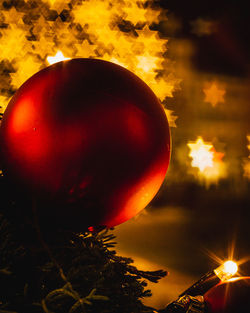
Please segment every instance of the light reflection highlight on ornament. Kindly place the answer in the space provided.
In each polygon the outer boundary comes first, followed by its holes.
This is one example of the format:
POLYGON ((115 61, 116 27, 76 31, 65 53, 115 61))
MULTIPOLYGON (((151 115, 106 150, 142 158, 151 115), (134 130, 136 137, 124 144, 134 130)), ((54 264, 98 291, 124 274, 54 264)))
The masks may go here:
POLYGON ((11 131, 15 132, 16 133, 20 133, 29 131, 35 126, 31 124, 31 121, 33 121, 35 113, 36 113, 34 104, 31 99, 26 99, 17 104, 14 111, 14 114, 11 115, 11 131))

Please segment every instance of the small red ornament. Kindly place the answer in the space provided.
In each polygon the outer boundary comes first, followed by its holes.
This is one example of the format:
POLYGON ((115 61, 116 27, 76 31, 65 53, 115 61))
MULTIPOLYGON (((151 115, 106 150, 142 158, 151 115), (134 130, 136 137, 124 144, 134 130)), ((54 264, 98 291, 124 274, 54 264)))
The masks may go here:
POLYGON ((250 313, 250 277, 240 277, 238 278, 233 278, 225 282, 219 284, 212 288, 204 295, 204 299, 207 307, 206 313, 250 313))
POLYGON ((54 64, 38 72, 22 85, 11 100, 5 112, 0 129, 1 155, 4 173, 31 192, 43 205, 38 213, 46 218, 54 216, 59 224, 63 221, 66 226, 79 225, 92 226, 96 225, 115 226, 133 217, 149 203, 158 191, 164 179, 168 167, 170 155, 170 138, 168 122, 164 110, 153 92, 142 80, 126 69, 110 62, 93 59, 74 59, 54 64))

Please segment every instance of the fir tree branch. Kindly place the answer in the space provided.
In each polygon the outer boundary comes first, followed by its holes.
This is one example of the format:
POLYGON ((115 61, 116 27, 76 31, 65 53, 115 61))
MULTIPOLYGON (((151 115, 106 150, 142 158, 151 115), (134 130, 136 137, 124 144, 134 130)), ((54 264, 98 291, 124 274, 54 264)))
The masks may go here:
MULTIPOLYGON (((1 263, 0 276, 0 313, 86 313, 153 313, 154 309, 144 305, 141 300, 145 297, 151 296, 151 292, 145 288, 148 280, 155 282, 166 275, 166 271, 142 271, 133 266, 133 260, 129 258, 118 256, 115 250, 111 250, 115 244, 115 236, 106 228, 99 231, 76 234, 72 233, 62 236, 57 233, 56 224, 50 237, 57 240, 47 243, 43 239, 41 231, 39 236, 39 227, 34 231, 33 216, 21 215, 20 212, 31 212, 33 208, 25 208, 21 206, 17 199, 6 193, 2 197, 0 212, 0 257, 1 263), (16 211, 17 217, 13 216, 16 211)), ((50 232, 46 229, 48 239, 50 232)), ((3 182, 1 176, 0 186, 3 182)), ((36 228, 39 223, 38 218, 36 228)))

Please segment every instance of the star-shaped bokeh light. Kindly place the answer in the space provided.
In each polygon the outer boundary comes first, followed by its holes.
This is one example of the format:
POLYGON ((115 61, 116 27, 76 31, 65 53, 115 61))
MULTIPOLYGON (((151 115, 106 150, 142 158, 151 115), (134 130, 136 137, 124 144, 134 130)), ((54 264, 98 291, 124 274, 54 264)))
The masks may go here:
POLYGON ((221 159, 224 157, 224 153, 216 151, 212 143, 203 141, 202 137, 198 137, 195 142, 190 142, 187 144, 190 150, 189 157, 193 158, 192 159, 191 166, 196 167, 200 170, 197 177, 198 179, 202 178, 205 179, 205 183, 208 185, 212 183, 217 183, 219 179, 226 176, 226 168, 224 163, 221 159))
POLYGON ((58 51, 55 56, 49 56, 48 55, 47 60, 50 65, 61 61, 67 60, 71 59, 70 58, 65 57, 61 51, 58 51))
POLYGON ((191 165, 194 167, 198 167, 201 172, 202 172, 208 167, 212 167, 213 165, 213 156, 214 152, 212 151, 211 150, 213 146, 213 145, 209 143, 205 143, 201 137, 200 137, 195 141, 197 142, 188 143, 188 147, 189 147, 191 151, 190 151, 189 155, 192 159, 192 161, 191 165))
POLYGON ((204 88, 203 91, 205 94, 205 100, 203 101, 210 103, 214 108, 219 102, 224 103, 225 100, 224 99, 225 91, 226 93, 225 89, 220 89, 214 81, 208 88, 204 88))
MULTIPOLYGON (((170 76, 169 68, 163 65, 164 61, 168 60, 166 56, 168 39, 160 37, 157 28, 151 26, 156 25, 167 19, 163 8, 145 0, 136 1, 126 0, 122 3, 118 0, 111 1, 95 0, 78 1, 70 0, 35 0, 33 1, 14 1, 7 7, 2 3, 0 7, 1 16, 0 61, 3 67, 4 74, 0 82, 0 96, 11 96, 19 88, 22 83, 37 71, 53 63, 70 58, 99 58, 119 64, 137 75, 148 84, 162 103, 166 97, 171 97, 174 90, 178 88, 179 80, 175 77, 173 69, 170 76), (13 72, 7 73, 5 69, 7 61, 13 65, 13 72)), ((170 126, 175 126, 175 119, 174 114, 168 114, 170 126)), ((4 100, 1 104, 3 112, 7 104, 4 100)))

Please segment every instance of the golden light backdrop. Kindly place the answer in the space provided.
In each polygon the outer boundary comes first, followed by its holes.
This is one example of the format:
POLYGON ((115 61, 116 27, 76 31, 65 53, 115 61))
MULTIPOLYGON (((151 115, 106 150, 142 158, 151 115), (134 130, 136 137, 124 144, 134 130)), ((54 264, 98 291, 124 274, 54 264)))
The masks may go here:
MULTIPOLYGON (((142 0, 114 0, 110 1, 94 0, 85 1, 81 0, 30 0, 6 0, 0 3, 0 106, 3 113, 11 97, 24 81, 38 71, 52 63, 65 59, 79 57, 104 59, 121 65, 133 72, 145 81, 155 93, 165 108, 171 127, 175 127, 177 117, 175 111, 167 108, 167 99, 173 96, 173 91, 180 89, 180 81, 184 78, 176 75, 175 70, 176 61, 167 57, 168 47, 168 40, 159 33, 156 26, 161 22, 168 22, 168 13, 153 2, 142 0)), ((189 137, 184 143, 186 147, 184 151, 183 163, 187 163, 190 170, 192 166, 196 170, 192 172, 197 180, 208 185, 212 183, 217 183, 219 179, 227 177, 227 169, 224 162, 225 151, 216 151, 211 142, 201 138, 201 134, 197 133, 197 140, 193 141, 189 137)), ((215 110, 218 103, 225 103, 226 90, 215 81, 203 87, 204 101, 210 104, 215 110)), ((250 158, 245 158, 242 165, 244 178, 250 179, 250 158)), ((203 27, 200 22, 193 25, 196 33, 203 27)))
MULTIPOLYGON (((167 61, 164 57, 167 47, 167 40, 160 38, 158 32, 150 29, 153 24, 157 24, 161 19, 165 18, 162 10, 145 1, 122 0, 106 1, 99 0, 83 1, 65 1, 59 0, 37 1, 15 1, 16 6, 11 6, 11 1, 2 2, 1 13, 1 30, 0 53, 3 74, 8 72, 6 79, 1 84, 1 102, 4 107, 8 101, 10 94, 33 74, 42 68, 49 65, 48 60, 59 52, 66 58, 84 57, 89 58, 99 58, 119 64, 127 68, 142 78, 151 88, 162 101, 168 96, 172 96, 172 92, 177 85, 177 80, 165 65, 167 61)), ((171 126, 174 122, 174 117, 171 117, 171 112, 167 110, 171 126)))

